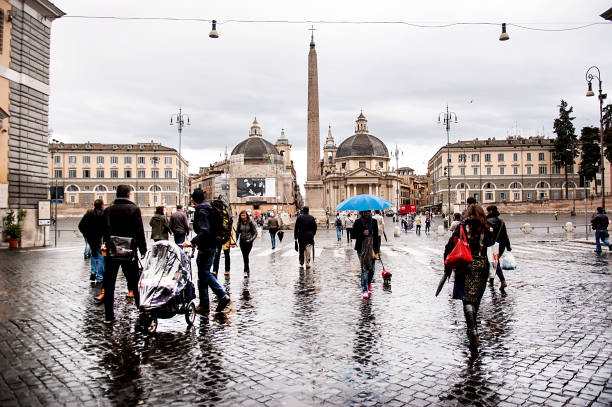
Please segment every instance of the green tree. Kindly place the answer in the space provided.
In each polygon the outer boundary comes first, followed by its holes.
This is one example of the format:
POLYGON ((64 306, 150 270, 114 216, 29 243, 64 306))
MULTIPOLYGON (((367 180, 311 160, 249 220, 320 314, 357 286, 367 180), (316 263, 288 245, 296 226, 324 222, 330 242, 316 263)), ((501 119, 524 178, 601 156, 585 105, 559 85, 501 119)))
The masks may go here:
POLYGON ((559 117, 555 119, 553 124, 554 132, 557 136, 554 142, 554 148, 552 156, 554 164, 565 169, 565 197, 568 198, 568 166, 573 170, 574 159, 577 155, 576 149, 577 145, 577 137, 574 126, 572 122, 575 118, 570 116, 573 111, 573 107, 568 107, 567 102, 562 99, 559 108, 559 117))
POLYGON ((612 162, 612 104, 608 104, 608 105, 604 107, 603 112, 602 120, 603 124, 603 131, 605 147, 605 156, 608 161, 612 162))
MULTIPOLYGON (((586 126, 581 130, 580 143, 582 146, 582 158, 579 173, 584 179, 584 180, 589 182, 595 180, 597 174, 600 170, 601 161, 600 138, 599 128, 590 126, 586 126)), ((597 195, 597 183, 595 183, 595 192, 597 195)))

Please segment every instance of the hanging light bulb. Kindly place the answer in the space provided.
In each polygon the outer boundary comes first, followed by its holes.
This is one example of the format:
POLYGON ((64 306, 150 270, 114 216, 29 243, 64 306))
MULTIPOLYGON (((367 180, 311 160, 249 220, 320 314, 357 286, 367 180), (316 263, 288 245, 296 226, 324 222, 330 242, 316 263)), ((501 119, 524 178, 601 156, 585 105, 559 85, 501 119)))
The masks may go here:
POLYGON ((499 40, 501 41, 505 41, 509 39, 509 36, 506 31, 506 23, 502 23, 502 32, 500 35, 499 40))
POLYGON ((212 28, 209 34, 209 37, 212 38, 217 38, 219 37, 218 33, 216 29, 216 20, 212 20, 212 28))
POLYGON ((592 82, 589 81, 588 84, 588 90, 586 94, 587 97, 591 97, 595 95, 592 89, 592 82))

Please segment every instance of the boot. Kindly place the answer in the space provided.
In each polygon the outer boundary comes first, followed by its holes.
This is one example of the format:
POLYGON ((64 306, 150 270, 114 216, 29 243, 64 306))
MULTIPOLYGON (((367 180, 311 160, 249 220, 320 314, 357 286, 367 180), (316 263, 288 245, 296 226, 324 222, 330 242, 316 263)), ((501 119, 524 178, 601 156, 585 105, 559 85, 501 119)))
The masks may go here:
POLYGON ((94 300, 98 302, 102 302, 104 298, 104 288, 102 288, 100 292, 100 295, 96 297, 94 297, 94 300))
POLYGON ((478 333, 476 327, 476 310, 474 304, 464 304, 463 307, 467 328, 467 333, 470 344, 470 350, 477 350, 479 343, 479 338, 478 333))

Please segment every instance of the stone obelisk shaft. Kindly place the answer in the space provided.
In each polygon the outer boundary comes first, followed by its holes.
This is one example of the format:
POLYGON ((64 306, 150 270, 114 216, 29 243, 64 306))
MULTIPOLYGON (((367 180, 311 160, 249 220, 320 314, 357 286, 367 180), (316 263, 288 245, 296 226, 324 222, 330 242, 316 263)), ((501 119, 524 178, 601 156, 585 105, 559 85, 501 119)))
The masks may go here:
POLYGON ((308 105, 307 138, 307 181, 321 181, 320 156, 320 137, 319 114, 318 79, 317 62, 317 54, 315 48, 314 39, 310 44, 310 49, 308 57, 308 105))

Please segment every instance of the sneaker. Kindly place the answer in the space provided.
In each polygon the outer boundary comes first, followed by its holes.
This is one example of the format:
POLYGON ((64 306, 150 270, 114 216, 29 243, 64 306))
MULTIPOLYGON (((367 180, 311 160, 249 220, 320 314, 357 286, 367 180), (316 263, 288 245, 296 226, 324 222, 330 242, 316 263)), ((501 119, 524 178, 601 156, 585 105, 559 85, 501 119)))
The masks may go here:
POLYGON ((368 286, 368 292, 370 292, 370 294, 373 290, 372 286, 370 283, 368 286))
POLYGON ((89 280, 91 281, 95 281, 96 279, 96 274, 90 274, 90 276, 89 280))
POLYGON ((369 297, 369 293, 367 292, 363 292, 363 296, 362 294, 363 299, 368 299, 369 297))
POLYGON ((249 278, 249 273, 248 272, 244 272, 244 278, 246 278, 244 279, 249 278))
POLYGON ((102 322, 107 325, 113 324, 116 320, 116 318, 111 318, 113 319, 106 319, 102 322))
POLYGON ((215 311, 218 313, 218 312, 222 312, 231 301, 230 297, 228 296, 226 296, 220 299, 215 311))

